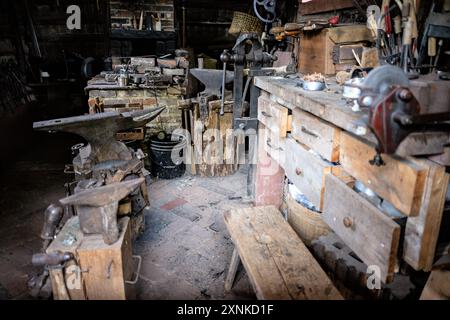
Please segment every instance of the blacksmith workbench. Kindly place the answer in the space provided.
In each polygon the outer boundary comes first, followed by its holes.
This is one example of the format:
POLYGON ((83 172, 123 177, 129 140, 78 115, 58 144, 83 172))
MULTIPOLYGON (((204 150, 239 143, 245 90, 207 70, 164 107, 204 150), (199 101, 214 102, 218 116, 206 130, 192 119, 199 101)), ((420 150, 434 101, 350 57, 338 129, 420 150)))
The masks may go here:
POLYGON ((389 283, 398 269, 399 261, 404 261, 416 270, 429 271, 433 263, 449 180, 444 166, 430 160, 427 155, 443 153, 443 144, 449 141, 448 134, 440 133, 415 134, 408 137, 393 156, 383 155, 386 165, 379 167, 368 164, 375 154, 374 144, 376 139, 364 122, 369 110, 354 111, 342 96, 342 88, 335 83, 329 83, 327 90, 316 92, 306 91, 297 85, 298 80, 280 77, 255 77, 255 85, 262 90, 258 103, 259 138, 258 159, 255 182, 255 204, 281 206, 285 176, 296 186, 321 213, 325 222, 358 256, 367 266, 376 265, 380 268, 382 282, 389 283), (376 203, 353 188, 357 180, 382 199, 385 206, 376 203))

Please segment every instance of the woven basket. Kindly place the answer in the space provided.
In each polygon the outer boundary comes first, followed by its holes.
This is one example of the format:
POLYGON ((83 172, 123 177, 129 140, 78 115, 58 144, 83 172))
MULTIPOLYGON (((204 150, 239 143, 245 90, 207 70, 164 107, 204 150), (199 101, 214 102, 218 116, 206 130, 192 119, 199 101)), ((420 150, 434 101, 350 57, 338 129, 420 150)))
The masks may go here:
POLYGON ((311 245, 311 241, 318 238, 323 235, 327 235, 330 231, 330 229, 326 223, 323 220, 321 213, 316 212, 309 209, 296 202, 293 198, 290 193, 288 193, 287 200, 288 218, 288 222, 307 246, 311 245))
POLYGON ((243 32, 255 32, 261 35, 263 27, 259 19, 251 15, 241 12, 234 12, 232 23, 230 27, 228 33, 236 36, 243 32))

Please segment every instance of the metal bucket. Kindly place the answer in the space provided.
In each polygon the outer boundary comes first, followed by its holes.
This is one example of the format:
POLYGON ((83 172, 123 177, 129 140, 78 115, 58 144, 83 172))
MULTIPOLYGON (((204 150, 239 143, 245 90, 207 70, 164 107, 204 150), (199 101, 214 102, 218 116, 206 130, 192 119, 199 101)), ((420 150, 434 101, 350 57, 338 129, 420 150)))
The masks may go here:
POLYGON ((185 171, 184 157, 186 153, 187 142, 184 136, 180 135, 160 133, 161 134, 154 135, 150 137, 149 146, 149 156, 151 164, 151 172, 153 176, 163 179, 171 179, 182 176, 185 171))

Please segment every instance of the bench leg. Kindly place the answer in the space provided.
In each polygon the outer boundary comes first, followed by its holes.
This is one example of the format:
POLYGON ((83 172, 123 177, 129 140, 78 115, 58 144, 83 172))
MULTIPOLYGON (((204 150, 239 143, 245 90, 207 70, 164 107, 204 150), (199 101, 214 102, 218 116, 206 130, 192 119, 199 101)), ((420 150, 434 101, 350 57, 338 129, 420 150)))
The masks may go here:
POLYGON ((232 256, 231 261, 227 275, 225 282, 225 291, 230 291, 233 285, 237 271, 238 267, 240 263, 240 259, 239 254, 236 248, 234 248, 232 256))

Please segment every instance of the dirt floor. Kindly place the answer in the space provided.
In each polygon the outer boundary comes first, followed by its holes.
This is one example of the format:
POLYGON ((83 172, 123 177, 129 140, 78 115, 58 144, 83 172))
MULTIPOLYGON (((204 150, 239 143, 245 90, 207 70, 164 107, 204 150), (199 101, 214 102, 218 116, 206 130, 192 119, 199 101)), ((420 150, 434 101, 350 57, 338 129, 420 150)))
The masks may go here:
MULTIPOLYGON (((232 244, 223 221, 223 213, 231 208, 246 206, 239 198, 245 193, 246 173, 244 168, 231 176, 220 178, 205 178, 186 175, 174 180, 152 180, 149 185, 150 207, 145 213, 146 221, 146 232, 134 243, 134 253, 143 256, 140 278, 136 286, 138 299, 254 299, 253 291, 242 266, 231 293, 224 293, 224 280, 233 248, 232 244)), ((64 164, 70 162, 70 146, 78 142, 74 139, 56 135, 50 136, 44 134, 35 136, 18 160, 0 174, 0 299, 29 299, 27 283, 31 276, 41 271, 31 265, 31 255, 40 252, 42 243, 39 237, 42 225, 44 211, 46 207, 64 196, 64 185, 71 177, 63 173, 64 164)))

